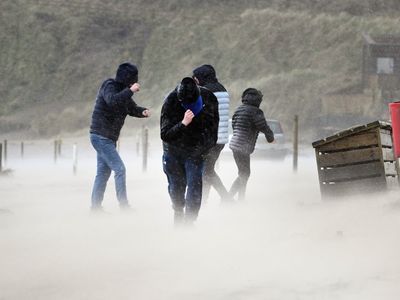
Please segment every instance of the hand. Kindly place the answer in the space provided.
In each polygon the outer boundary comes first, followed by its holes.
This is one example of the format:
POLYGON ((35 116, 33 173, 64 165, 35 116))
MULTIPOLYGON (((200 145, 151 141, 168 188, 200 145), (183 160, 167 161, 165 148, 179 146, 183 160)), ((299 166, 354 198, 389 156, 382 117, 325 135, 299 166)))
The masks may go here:
POLYGON ((150 114, 150 110, 147 109, 143 111, 142 114, 144 117, 150 117, 151 113, 150 114))
POLYGON ((130 88, 130 90, 134 93, 140 91, 140 84, 138 83, 134 83, 130 88))
POLYGON ((182 119, 182 124, 186 126, 187 126, 191 123, 193 118, 194 118, 194 115, 192 111, 190 110, 186 110, 183 120, 182 119))

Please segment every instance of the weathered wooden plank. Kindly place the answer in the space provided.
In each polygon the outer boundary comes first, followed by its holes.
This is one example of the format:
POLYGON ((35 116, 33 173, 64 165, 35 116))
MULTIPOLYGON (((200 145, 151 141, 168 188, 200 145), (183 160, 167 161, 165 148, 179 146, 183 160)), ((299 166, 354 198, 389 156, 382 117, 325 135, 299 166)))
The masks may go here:
POLYGON ((386 161, 395 161, 393 150, 392 148, 382 148, 383 160, 386 161))
POLYGON ((388 189, 395 189, 400 187, 399 183, 398 176, 393 177, 389 176, 386 176, 386 180, 388 189))
POLYGON ((390 130, 384 129, 380 129, 380 132, 386 134, 391 135, 392 131, 390 130))
POLYGON ((321 169, 319 170, 321 177, 322 182, 332 182, 343 181, 361 178, 383 175, 385 170, 381 162, 374 162, 365 164, 342 166, 343 167, 327 168, 321 169))
POLYGON ((331 182, 344 181, 367 177, 383 175, 384 174, 387 176, 397 176, 396 166, 394 162, 385 162, 383 166, 379 160, 378 162, 374 162, 356 165, 349 165, 331 168, 325 168, 319 170, 321 176, 320 177, 322 182, 331 182))
POLYGON ((376 161, 380 160, 381 156, 381 149, 378 147, 372 147, 374 148, 358 149, 349 151, 339 152, 326 153, 318 155, 317 158, 320 167, 329 167, 336 166, 366 162, 376 161))
POLYGON ((343 182, 339 182, 334 184, 325 184, 321 185, 321 192, 324 197, 329 196, 343 196, 350 195, 363 194, 377 192, 381 192, 387 190, 387 184, 384 177, 377 177, 375 178, 369 178, 352 181, 343 182))
POLYGON ((331 152, 347 150, 355 149, 365 147, 376 147, 379 145, 378 136, 376 132, 365 132, 367 133, 358 134, 353 136, 349 136, 342 139, 331 142, 321 146, 317 149, 321 152, 331 152))
POLYGON ((397 174, 397 172, 395 162, 386 162, 384 163, 385 167, 385 174, 388 176, 396 176, 397 174))
POLYGON ((392 138, 390 134, 386 134, 381 132, 380 134, 381 144, 384 147, 391 147, 393 146, 392 142, 392 138))
MULTIPOLYGON (((315 154, 317 159, 316 158, 317 166, 318 174, 320 186, 322 186, 322 184, 323 180, 322 182, 321 168, 318 157, 319 156, 319 152, 316 148, 315 150, 315 154)), ((1 143, 0 145, 1 147, 1 143)), ((322 187, 321 188, 322 190, 322 187)))
POLYGON ((356 134, 364 133, 368 131, 375 130, 380 130, 388 134, 390 134, 391 128, 391 123, 383 121, 376 121, 364 125, 360 125, 352 127, 320 140, 313 142, 312 145, 315 148, 319 147, 327 143, 340 139, 342 139, 348 136, 352 136, 356 134))

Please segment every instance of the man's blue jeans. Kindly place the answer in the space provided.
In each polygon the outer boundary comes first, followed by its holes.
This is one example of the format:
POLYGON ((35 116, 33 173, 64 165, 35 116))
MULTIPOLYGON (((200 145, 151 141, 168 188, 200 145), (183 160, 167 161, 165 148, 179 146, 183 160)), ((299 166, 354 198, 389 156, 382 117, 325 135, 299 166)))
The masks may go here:
POLYGON ((163 168, 168 180, 168 190, 175 212, 182 212, 184 208, 186 215, 195 219, 197 216, 201 205, 202 193, 203 158, 190 158, 186 156, 168 152, 164 152, 163 157, 163 168))
POLYGON ((97 172, 93 188, 91 200, 92 202, 92 208, 101 207, 107 182, 111 174, 111 171, 114 171, 116 192, 117 198, 121 206, 125 206, 128 205, 126 189, 126 170, 124 164, 119 155, 116 149, 116 143, 112 140, 96 134, 90 134, 90 139, 93 146, 97 153, 97 172))

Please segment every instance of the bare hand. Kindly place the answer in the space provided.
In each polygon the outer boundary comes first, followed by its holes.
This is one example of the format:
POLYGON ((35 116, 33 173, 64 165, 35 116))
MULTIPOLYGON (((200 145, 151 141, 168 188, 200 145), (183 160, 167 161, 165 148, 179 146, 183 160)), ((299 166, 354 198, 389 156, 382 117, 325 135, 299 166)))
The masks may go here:
POLYGON ((142 114, 144 117, 150 117, 151 114, 149 110, 147 109, 143 111, 142 114))
POLYGON ((193 118, 194 118, 194 115, 192 111, 191 110, 187 110, 185 113, 184 117, 182 121, 182 124, 186 126, 187 126, 191 123, 193 118))
POLYGON ((130 88, 131 91, 135 93, 136 92, 140 91, 140 84, 138 83, 134 83, 130 88))

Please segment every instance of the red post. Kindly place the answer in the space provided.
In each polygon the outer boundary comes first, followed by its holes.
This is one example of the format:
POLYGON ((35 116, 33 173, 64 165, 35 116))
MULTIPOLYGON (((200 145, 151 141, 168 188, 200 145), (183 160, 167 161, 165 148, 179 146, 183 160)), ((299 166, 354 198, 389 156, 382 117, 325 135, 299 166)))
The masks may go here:
POLYGON ((394 147, 394 153, 396 158, 400 157, 400 102, 392 102, 394 103, 389 103, 389 108, 391 117, 392 125, 392 135, 394 147))

